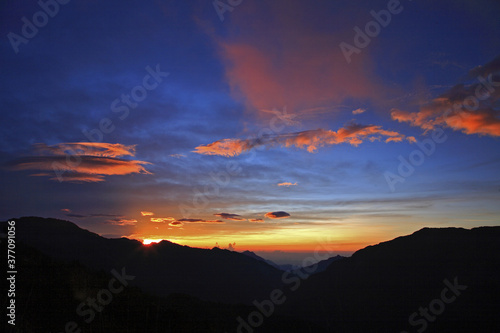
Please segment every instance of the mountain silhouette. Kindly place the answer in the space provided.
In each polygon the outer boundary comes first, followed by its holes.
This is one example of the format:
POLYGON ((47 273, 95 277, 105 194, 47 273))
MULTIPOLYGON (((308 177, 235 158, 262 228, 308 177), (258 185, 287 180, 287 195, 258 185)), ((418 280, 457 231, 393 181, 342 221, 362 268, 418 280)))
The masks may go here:
POLYGON ((284 313, 319 323, 333 332, 500 332, 500 276, 500 227, 482 227, 469 230, 458 228, 425 228, 414 233, 359 250, 350 257, 331 263, 324 272, 310 276, 294 291, 289 291, 288 301, 278 309, 278 313, 284 313), (454 301, 446 303, 450 298, 454 301), (453 288, 458 289, 454 294, 453 288))
MULTIPOLYGON (((62 332, 68 320, 75 319, 83 332, 237 332, 242 333, 265 332, 404 332, 500 332, 500 227, 460 228, 424 228, 412 234, 361 249, 348 258, 334 257, 315 267, 305 267, 293 272, 284 272, 251 255, 215 248, 211 250, 192 248, 165 241, 147 246, 131 239, 107 239, 67 221, 34 217, 16 218, 16 245, 19 271, 17 294, 20 326, 8 332, 62 332), (94 295, 113 278, 112 269, 121 273, 122 269, 135 278, 89 325, 76 316, 75 309, 87 295, 94 295), (281 294, 281 302, 276 302, 276 292, 281 294)), ((0 227, 5 232, 6 222, 1 222, 0 227)))
POLYGON ((145 291, 157 295, 166 296, 172 293, 182 293, 198 297, 205 300, 235 303, 251 304, 254 299, 268 295, 272 289, 281 285, 281 271, 265 263, 236 252, 214 248, 210 250, 183 246, 167 241, 145 246, 138 241, 125 238, 117 239, 107 239, 89 231, 80 228, 71 222, 55 219, 32 217, 15 218, 17 239, 53 258, 71 261, 77 261, 90 268, 103 270, 109 272, 113 269, 118 270, 124 267, 127 273, 137 277, 131 282, 145 291))

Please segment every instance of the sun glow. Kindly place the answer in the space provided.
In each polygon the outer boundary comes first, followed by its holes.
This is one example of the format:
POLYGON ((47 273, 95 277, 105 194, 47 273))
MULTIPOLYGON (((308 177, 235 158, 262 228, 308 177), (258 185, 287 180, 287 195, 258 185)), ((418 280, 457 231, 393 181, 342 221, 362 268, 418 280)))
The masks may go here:
POLYGON ((161 242, 164 239, 145 239, 141 242, 145 245, 148 245, 161 242))

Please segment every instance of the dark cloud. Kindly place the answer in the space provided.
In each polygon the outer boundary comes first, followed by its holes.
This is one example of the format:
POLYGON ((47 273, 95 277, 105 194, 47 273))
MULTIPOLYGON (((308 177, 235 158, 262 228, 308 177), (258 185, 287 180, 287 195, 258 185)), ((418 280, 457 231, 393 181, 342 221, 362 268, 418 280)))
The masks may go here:
POLYGON ((225 223, 224 221, 218 220, 210 220, 198 219, 185 218, 177 220, 178 222, 189 223, 225 223))
POLYGON ((225 219, 237 221, 244 221, 247 219, 240 217, 242 216, 237 214, 223 213, 218 213, 213 215, 216 216, 223 218, 221 219, 225 219))
POLYGON ((80 218, 84 218, 89 216, 85 215, 77 214, 69 213, 71 214, 66 214, 67 217, 80 218))
POLYGON ((500 55, 496 57, 491 61, 484 65, 480 65, 474 68, 469 71, 468 75, 470 79, 475 79, 479 76, 485 77, 492 73, 499 72, 500 70, 500 55))
POLYGON ((181 227, 183 226, 183 222, 179 221, 173 221, 169 223, 169 226, 177 227, 181 227))
POLYGON ((265 217, 273 219, 287 218, 290 217, 290 214, 286 212, 282 211, 279 211, 275 212, 269 212, 265 214, 265 217))
POLYGON ((107 220, 106 222, 110 224, 120 226, 124 226, 135 225, 137 222, 137 220, 133 219, 123 219, 117 218, 115 219, 107 220))

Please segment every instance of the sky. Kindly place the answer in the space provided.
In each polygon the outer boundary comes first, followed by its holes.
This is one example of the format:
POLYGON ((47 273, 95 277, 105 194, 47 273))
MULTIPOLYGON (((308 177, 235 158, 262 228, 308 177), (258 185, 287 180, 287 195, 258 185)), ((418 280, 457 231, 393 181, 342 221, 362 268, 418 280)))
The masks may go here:
POLYGON ((11 0, 0 3, 0 99, 2 108, 0 116, 0 219, 34 215, 65 219, 102 236, 171 241, 195 247, 252 250, 278 260, 297 253, 320 251, 344 254, 427 227, 472 227, 500 224, 500 2, 492 0, 390 1, 205 0, 179 1, 156 0, 132 1, 11 0))

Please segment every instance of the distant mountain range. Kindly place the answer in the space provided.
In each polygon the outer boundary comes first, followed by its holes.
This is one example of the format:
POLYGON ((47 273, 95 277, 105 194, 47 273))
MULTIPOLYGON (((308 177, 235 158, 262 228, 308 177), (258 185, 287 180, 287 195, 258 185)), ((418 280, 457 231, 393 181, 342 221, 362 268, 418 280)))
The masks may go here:
POLYGON ((500 227, 483 227, 474 229, 449 228, 435 229, 425 228, 414 233, 359 250, 350 257, 333 263, 323 272, 312 276, 294 292, 290 292, 287 302, 279 308, 278 312, 314 321, 334 332, 500 332, 500 243, 500 227))
MULTIPOLYGON (((259 256, 253 252, 247 250, 240 253, 253 258, 259 261, 263 261, 272 266, 283 271, 294 271, 302 268, 302 267, 294 265, 289 264, 285 264, 279 265, 270 260, 265 259, 259 256)), ((319 261, 315 264, 314 273, 319 273, 324 271, 332 262, 336 261, 345 257, 338 255, 337 256, 331 257, 327 259, 319 261)), ((311 267, 307 267, 308 271, 311 267)))
MULTIPOLYGON (((19 265, 17 300, 20 326, 7 332, 63 332, 66 321, 75 320, 83 332, 373 332, 500 332, 500 227, 423 229, 412 234, 362 249, 347 258, 335 257, 319 263, 317 267, 306 267, 286 273, 274 264, 248 251, 240 253, 215 248, 211 250, 191 248, 165 241, 145 247, 138 241, 126 239, 106 239, 66 221, 33 217, 16 219, 17 258, 19 265), (87 295, 96 295, 122 268, 132 277, 130 284, 90 323, 83 322, 74 310, 87 295)), ((0 230, 5 230, 6 222, 1 222, 0 230)))

